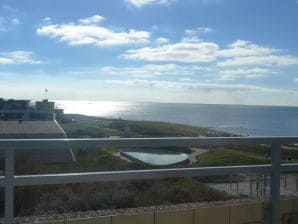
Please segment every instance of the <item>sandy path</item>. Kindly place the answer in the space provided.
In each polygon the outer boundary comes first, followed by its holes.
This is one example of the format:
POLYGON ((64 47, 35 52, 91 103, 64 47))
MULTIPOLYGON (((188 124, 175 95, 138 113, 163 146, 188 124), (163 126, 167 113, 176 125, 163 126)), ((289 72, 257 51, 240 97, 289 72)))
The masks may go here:
POLYGON ((196 157, 208 151, 209 150, 198 148, 192 148, 190 149, 194 151, 194 152, 190 154, 189 155, 189 160, 192 165, 194 163, 197 162, 197 158, 196 157))

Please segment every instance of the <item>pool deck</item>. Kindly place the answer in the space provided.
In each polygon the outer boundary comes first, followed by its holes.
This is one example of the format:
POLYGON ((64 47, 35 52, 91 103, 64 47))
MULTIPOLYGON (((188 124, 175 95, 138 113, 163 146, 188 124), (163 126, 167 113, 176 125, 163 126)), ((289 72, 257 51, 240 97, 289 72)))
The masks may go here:
POLYGON ((131 160, 123 156, 122 156, 120 152, 116 152, 118 153, 114 153, 113 155, 122 159, 126 161, 131 163, 135 161, 133 161, 131 160))
MULTIPOLYGON (((120 154, 120 156, 124 157, 129 160, 133 162, 143 163, 146 164, 150 164, 154 166, 165 166, 172 165, 185 164, 189 164, 189 159, 187 154, 185 159, 174 162, 174 161, 170 163, 152 163, 148 161, 143 160, 135 156, 131 155, 125 151, 121 151, 120 154)), ((152 150, 153 153, 153 151, 157 152, 168 153, 171 151, 169 150, 152 150)), ((174 151, 169 154, 175 153, 173 154, 181 154, 181 153, 174 151)))
MULTIPOLYGON (((194 151, 192 153, 188 155, 188 159, 190 164, 193 164, 197 162, 197 156, 198 156, 208 151, 209 150, 198 148, 192 148, 190 149, 194 151)), ((129 159, 129 158, 122 155, 121 156, 121 152, 116 152, 118 153, 114 153, 113 155, 122 159, 126 161, 131 163, 134 162, 133 160, 129 159)))
POLYGON ((209 150, 198 148, 191 148, 191 150, 195 151, 187 156, 189 156, 190 165, 191 164, 196 163, 197 161, 197 156, 198 156, 208 151, 209 150))

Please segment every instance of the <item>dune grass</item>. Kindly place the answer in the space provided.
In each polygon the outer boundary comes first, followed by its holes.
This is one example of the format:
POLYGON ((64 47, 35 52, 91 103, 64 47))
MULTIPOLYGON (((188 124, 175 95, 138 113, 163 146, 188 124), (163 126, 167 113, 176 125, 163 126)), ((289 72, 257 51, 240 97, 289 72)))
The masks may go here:
POLYGON ((239 151, 234 150, 232 149, 220 148, 218 149, 212 149, 205 153, 198 156, 196 165, 201 166, 217 166, 238 165, 246 165, 261 164, 265 164, 269 162, 269 160, 263 157, 255 155, 250 153, 239 151))

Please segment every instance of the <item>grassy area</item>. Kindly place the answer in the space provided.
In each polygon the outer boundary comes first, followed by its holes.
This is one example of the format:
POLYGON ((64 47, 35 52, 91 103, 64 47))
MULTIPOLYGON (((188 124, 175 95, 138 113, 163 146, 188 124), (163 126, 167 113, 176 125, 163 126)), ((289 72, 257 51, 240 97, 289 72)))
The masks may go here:
POLYGON ((111 128, 113 128, 119 130, 129 130, 130 134, 134 136, 146 136, 150 137, 173 136, 195 136, 204 135, 207 129, 203 128, 199 128, 186 125, 169 123, 163 122, 141 121, 132 121, 118 120, 114 120, 111 124, 111 128))
MULTIPOLYGON (((226 200, 236 198, 225 193, 211 188, 204 184, 197 178, 179 178, 175 179, 151 180, 120 182, 112 182, 114 183, 105 182, 85 184, 73 184, 50 186, 16 187, 16 214, 24 216, 30 215, 53 214, 69 212, 74 212, 103 209, 113 209, 134 207, 147 206, 204 201, 226 200)), ((75 153, 77 157, 77 161, 75 165, 74 172, 118 170, 141 169, 154 168, 149 165, 136 163, 130 163, 112 155, 112 153, 115 149, 100 150, 76 149, 75 153)), ((28 170, 35 172, 37 168, 39 172, 49 171, 56 171, 52 166, 48 167, 29 162, 25 164, 18 162, 19 166, 17 172, 28 170)))
POLYGON ((106 150, 99 149, 97 150, 91 149, 93 150, 85 149, 76 149, 74 152, 76 156, 77 160, 76 164, 75 165, 78 172, 101 171, 108 171, 123 170, 142 169, 146 169, 153 168, 153 167, 147 164, 141 163, 131 163, 124 160, 111 154, 116 149, 112 149, 110 148, 106 150))
POLYGON ((202 201, 207 201, 226 200, 236 198, 218 190, 214 190, 194 179, 183 178, 179 179, 155 180, 120 182, 89 184, 73 184, 69 185, 22 187, 16 188, 16 213, 23 216, 30 215, 53 214, 69 212, 76 212, 92 210, 110 209, 129 208, 133 207, 152 206, 171 204, 195 202, 202 201))
POLYGON ((197 157, 198 160, 196 164, 198 166, 216 166, 235 165, 247 165, 260 164, 264 164, 269 162, 269 160, 263 157, 255 155, 250 153, 238 151, 231 149, 222 148, 218 149, 215 149, 211 150, 197 157))
MULTIPOLYGON (((16 210, 18 215, 26 215, 50 213, 61 213, 71 211, 79 211, 133 207, 205 201, 223 200, 235 198, 225 193, 215 190, 202 183, 202 181, 213 182, 228 180, 231 177, 216 177, 195 178, 186 178, 159 180, 153 180, 110 183, 76 184, 53 186, 24 187, 16 189, 16 210)), ((106 119, 75 115, 77 122, 61 124, 68 136, 74 138, 91 138, 115 136, 126 137, 168 137, 201 136, 206 134, 211 129, 188 126, 190 125, 175 124, 163 122, 135 121, 127 121, 118 119, 106 119)), ((113 155, 120 150, 117 148, 108 148, 106 149, 73 149, 77 159, 77 161, 71 172, 107 171, 141 169, 152 169, 156 167, 147 164, 139 163, 131 163, 113 155)), ((260 164, 268 163, 269 148, 265 146, 255 146, 257 147, 222 148, 211 150, 199 156, 196 164, 183 166, 179 165, 174 167, 214 166, 227 165, 260 164)), ((24 155, 18 159, 16 167, 16 173, 44 173, 61 172, 62 170, 54 165, 39 164, 31 161, 24 155)), ((167 147, 162 149, 177 151, 187 153, 191 153, 190 149, 186 147, 167 147)), ((224 136, 231 136, 226 133, 219 133, 224 136)), ((234 176, 234 181, 238 176, 234 176)))
POLYGON ((104 127, 100 126, 102 125, 83 123, 64 123, 66 124, 61 124, 61 125, 63 129, 66 133, 68 137, 73 138, 94 138, 98 137, 98 138, 102 137, 106 137, 118 135, 122 135, 122 132, 118 130, 104 127))
MULTIPOLYGON (((132 121, 115 119, 95 118, 86 116, 78 115, 73 115, 76 119, 81 120, 77 122, 65 123, 61 124, 68 137, 73 138, 97 138, 113 136, 128 137, 172 137, 199 136, 204 135, 210 130, 206 128, 195 127, 187 125, 169 123, 165 122, 139 121, 132 121)), ((155 148, 160 149, 176 151, 190 154, 192 152, 189 148, 185 147, 165 147, 161 148, 155 148)), ((114 148, 115 152, 118 150, 114 148)))
MULTIPOLYGON (((271 155, 271 149, 269 146, 265 145, 259 145, 253 146, 255 145, 252 145, 248 146, 231 146, 228 148, 236 150, 253 154, 269 159, 271 155)), ((290 147, 284 146, 282 148, 282 158, 283 162, 298 162, 298 149, 294 147, 290 147)))
POLYGON ((233 197, 223 192, 218 191, 208 187, 204 184, 195 179, 185 178, 181 178, 179 179, 170 180, 154 181, 153 183, 148 189, 137 194, 135 198, 137 206, 151 206, 159 204, 174 204, 188 202, 211 201, 232 199, 233 197))
MULTIPOLYGON (((69 137, 108 137, 112 135, 115 135, 123 137, 168 137, 203 136, 207 133, 212 129, 190 126, 191 125, 178 124, 165 122, 143 121, 135 121, 116 119, 111 119, 90 117, 81 115, 69 115, 67 116, 72 117, 78 122, 66 123, 60 124, 65 131, 69 137)), ((222 132, 217 132, 221 135, 226 136, 231 136, 230 134, 222 132)))

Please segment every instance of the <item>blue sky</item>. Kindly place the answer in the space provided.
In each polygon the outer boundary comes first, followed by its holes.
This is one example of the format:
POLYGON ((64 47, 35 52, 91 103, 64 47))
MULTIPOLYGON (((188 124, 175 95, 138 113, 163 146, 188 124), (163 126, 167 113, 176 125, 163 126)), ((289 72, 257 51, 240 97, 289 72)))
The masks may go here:
POLYGON ((203 103, 254 104, 267 105, 291 105, 298 106, 298 1, 294 0, 166 0, 86 0, 82 1, 64 0, 0 0, 0 97, 39 99, 43 97, 44 88, 48 89, 50 99, 61 100, 95 100, 203 103))

